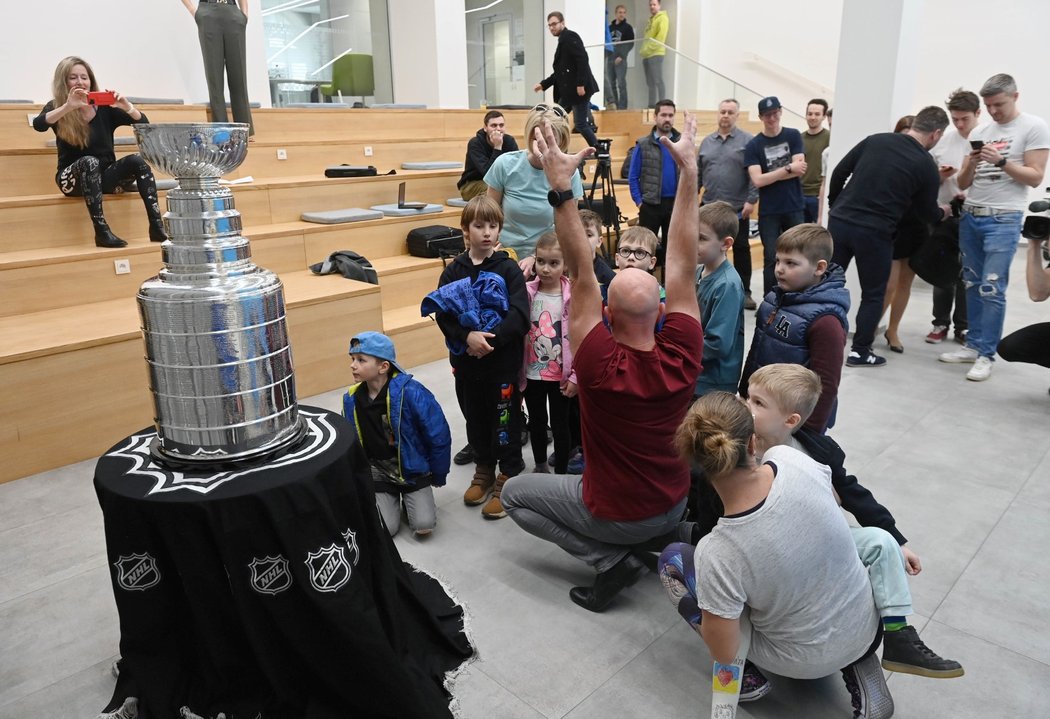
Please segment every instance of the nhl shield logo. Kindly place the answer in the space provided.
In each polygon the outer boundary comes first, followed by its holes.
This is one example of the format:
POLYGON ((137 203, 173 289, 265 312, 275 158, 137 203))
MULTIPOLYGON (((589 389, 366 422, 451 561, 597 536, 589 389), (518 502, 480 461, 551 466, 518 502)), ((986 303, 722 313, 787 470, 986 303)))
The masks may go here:
POLYGON ((143 591, 157 585, 162 578, 155 559, 147 553, 126 556, 121 555, 117 561, 113 563, 117 571, 117 583, 123 589, 129 591, 143 591))
POLYGON ((327 547, 309 553, 305 562, 309 570, 309 580, 315 589, 322 592, 336 592, 350 579, 352 568, 346 557, 345 547, 333 543, 327 547))
POLYGON ((282 556, 272 557, 268 556, 263 558, 254 558, 249 565, 251 576, 251 586, 257 593, 275 595, 289 588, 293 584, 288 561, 282 556))

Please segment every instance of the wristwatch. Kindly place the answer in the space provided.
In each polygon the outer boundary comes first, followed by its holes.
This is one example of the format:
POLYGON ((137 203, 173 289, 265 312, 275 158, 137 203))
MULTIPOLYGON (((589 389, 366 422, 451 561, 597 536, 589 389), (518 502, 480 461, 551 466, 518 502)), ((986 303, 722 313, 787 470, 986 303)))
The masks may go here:
POLYGON ((547 197, 548 202, 553 208, 557 208, 565 202, 572 199, 574 195, 572 188, 563 191, 549 190, 547 197))
POLYGON ((998 162, 993 165, 998 168, 1003 168, 1007 162, 1007 158, 1006 157, 1002 157, 998 162))
POLYGON ((790 175, 792 174, 792 170, 790 165, 786 165, 788 166, 784 166, 786 170, 788 175, 790 175))

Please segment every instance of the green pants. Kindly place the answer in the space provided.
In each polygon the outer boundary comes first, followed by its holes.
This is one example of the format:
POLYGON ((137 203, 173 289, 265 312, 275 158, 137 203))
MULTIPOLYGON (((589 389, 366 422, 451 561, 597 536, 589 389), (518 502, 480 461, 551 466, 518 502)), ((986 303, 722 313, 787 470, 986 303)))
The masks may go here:
MULTIPOLYGON (((247 88, 246 66, 245 31, 247 17, 235 4, 200 3, 195 14, 209 96, 212 122, 228 122, 223 81, 224 71, 229 84, 230 100, 234 122, 252 124, 247 88)), ((254 127, 250 127, 250 134, 254 134, 254 127)))
POLYGON ((485 182, 481 180, 474 180, 466 183, 460 190, 462 199, 468 201, 475 197, 486 193, 488 188, 485 182))

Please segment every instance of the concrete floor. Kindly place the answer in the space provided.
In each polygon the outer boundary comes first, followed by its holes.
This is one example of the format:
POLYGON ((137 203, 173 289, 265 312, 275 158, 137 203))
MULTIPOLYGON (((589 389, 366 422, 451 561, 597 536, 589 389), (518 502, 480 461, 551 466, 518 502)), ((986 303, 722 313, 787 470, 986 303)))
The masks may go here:
MULTIPOLYGON (((844 369, 838 423, 832 433, 848 454, 847 465, 894 514, 926 568, 912 583, 917 615, 911 618, 933 650, 963 662, 967 676, 952 681, 889 675, 899 718, 1050 716, 1050 408, 1050 371, 997 361, 992 379, 981 384, 964 381, 966 366, 937 363, 936 354, 955 345, 930 346, 921 340, 929 328, 930 288, 917 282, 901 334, 906 350, 880 369, 844 369)), ((706 716, 710 702, 710 660, 700 640, 679 620, 652 574, 624 593, 604 615, 589 614, 568 601, 569 587, 593 581, 593 572, 556 548, 524 533, 509 520, 486 521, 460 501, 471 471, 455 467, 446 488, 438 490, 439 529, 423 542, 403 532, 396 540, 403 557, 447 581, 467 607, 479 657, 455 683, 462 717, 508 719, 706 716)), ((101 517, 91 484, 92 460, 0 485, 0 717, 93 717, 106 702, 114 685, 108 666, 116 658, 119 631, 106 561, 101 517)), ((757 702, 741 706, 739 717, 850 717, 849 699, 839 676, 804 682, 774 677, 774 692, 757 702)), ((1048 319, 1048 306, 1030 303, 1024 289, 1024 248, 1014 260, 1006 331, 1048 319)), ((434 391, 449 417, 456 450, 465 440, 446 362, 415 368, 416 376, 434 391)), ((304 403, 339 410, 340 391, 305 399, 304 403)))

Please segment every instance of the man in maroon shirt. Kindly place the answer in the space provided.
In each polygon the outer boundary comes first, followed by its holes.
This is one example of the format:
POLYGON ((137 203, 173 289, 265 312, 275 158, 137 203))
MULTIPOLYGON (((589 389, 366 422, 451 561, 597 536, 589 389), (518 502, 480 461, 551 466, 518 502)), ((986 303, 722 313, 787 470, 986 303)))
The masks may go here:
POLYGON ((674 449, 673 437, 688 407, 699 371, 703 340, 694 286, 698 225, 695 117, 688 115, 679 141, 660 138, 679 168, 680 176, 666 254, 666 303, 660 303, 659 286, 654 277, 639 269, 626 268, 609 284, 607 315, 611 332, 604 327, 601 293, 593 270, 590 250, 570 189, 571 176, 590 150, 568 156, 560 151, 548 125, 538 139, 544 171, 552 189, 549 199, 555 210, 555 227, 573 285, 569 335, 572 339, 582 422, 582 443, 587 462, 583 476, 532 474, 509 479, 502 493, 503 506, 511 518, 526 531, 553 542, 598 571, 594 586, 572 588, 570 598, 590 611, 602 611, 622 589, 634 583, 647 569, 629 550, 630 546, 672 531, 682 519, 690 484, 688 468, 674 449), (654 330, 660 317, 666 319, 659 334, 654 330))

